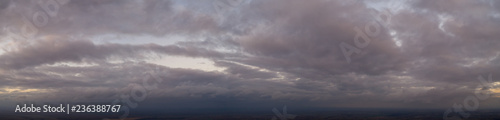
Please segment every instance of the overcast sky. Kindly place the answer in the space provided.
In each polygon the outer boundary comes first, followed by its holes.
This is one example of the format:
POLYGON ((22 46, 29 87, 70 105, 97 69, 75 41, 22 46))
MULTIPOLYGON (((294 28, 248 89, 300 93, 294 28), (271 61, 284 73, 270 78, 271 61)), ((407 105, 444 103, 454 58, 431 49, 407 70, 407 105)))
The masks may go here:
POLYGON ((241 2, 221 3, 210 0, 199 1, 163 0, 159 1, 153 0, 136 1, 128 0, 73 0, 65 2, 59 1, 47 9, 44 4, 34 0, 0 0, 0 105, 12 109, 16 103, 37 102, 98 102, 109 103, 123 95, 128 95, 137 87, 144 87, 143 82, 151 73, 162 81, 149 80, 151 84, 157 85, 157 89, 148 89, 145 100, 135 100, 139 108, 158 107, 196 108, 261 107, 269 109, 283 105, 299 107, 410 108, 447 108, 456 103, 462 103, 467 96, 474 96, 475 91, 490 92, 492 97, 480 101, 480 108, 500 108, 500 82, 494 82, 500 79, 500 1, 468 0, 357 1, 311 0, 250 0, 241 2), (482 76, 486 79, 492 75, 492 82, 482 83, 477 77, 482 76), (477 87, 484 84, 491 87, 477 87))

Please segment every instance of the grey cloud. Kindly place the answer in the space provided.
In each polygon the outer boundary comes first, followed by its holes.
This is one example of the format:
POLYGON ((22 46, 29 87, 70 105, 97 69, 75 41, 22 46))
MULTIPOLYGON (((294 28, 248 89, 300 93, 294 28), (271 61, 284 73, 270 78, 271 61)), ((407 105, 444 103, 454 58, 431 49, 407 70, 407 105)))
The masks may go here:
POLYGON ((4 0, 0 1, 0 10, 2 10, 8 7, 9 7, 10 3, 10 0, 4 0))
MULTIPOLYGON (((95 35, 118 34, 133 34, 137 35, 146 34, 159 36, 170 34, 217 33, 218 29, 216 21, 212 17, 197 13, 188 9, 172 9, 172 1, 157 0, 135 1, 111 0, 106 0, 102 1, 98 0, 81 1, 77 0, 73 0, 63 5, 59 5, 59 9, 56 16, 47 18, 48 24, 37 28, 39 34, 56 34, 72 36, 81 35, 95 35)), ((14 1, 15 6, 14 11, 2 16, 11 17, 9 20, 22 20, 23 16, 31 20, 32 16, 37 12, 43 12, 43 9, 39 7, 39 4, 33 1, 14 1)), ((17 23, 13 21, 9 24, 2 23, 4 27, 8 27, 12 29, 19 29, 27 23, 17 23)))
POLYGON ((268 79, 275 78, 277 77, 276 73, 266 72, 260 71, 259 69, 255 68, 254 69, 240 65, 233 63, 221 61, 217 61, 216 64, 217 65, 222 67, 226 67, 228 68, 224 71, 227 72, 231 75, 234 75, 239 77, 243 79, 268 79))
POLYGON ((102 102, 116 98, 120 95, 129 93, 133 87, 133 83, 141 85, 144 76, 151 67, 160 67, 168 72, 157 72, 163 81, 158 87, 158 89, 149 93, 150 99, 177 98, 202 99, 209 99, 227 97, 242 99, 266 100, 270 98, 279 100, 298 99, 307 99, 307 95, 302 93, 315 93, 314 91, 300 90, 283 84, 278 82, 272 82, 261 79, 250 80, 242 78, 236 75, 227 75, 222 73, 212 72, 207 72, 185 69, 173 69, 149 64, 139 63, 125 63, 109 66, 96 67, 98 66, 76 68, 43 66, 33 70, 24 70, 10 75, 26 78, 27 79, 17 79, 12 83, 5 86, 28 88, 49 89, 51 93, 58 95, 56 96, 51 95, 47 96, 31 94, 27 99, 44 101, 43 99, 50 101, 65 100, 89 100, 93 101, 98 100, 102 102), (28 77, 26 72, 37 72, 28 77), (76 73, 81 74, 81 77, 72 76, 76 73), (53 75, 49 75, 56 72, 63 76, 53 75), (66 72, 59 72, 63 70, 66 72))
MULTIPOLYGON (((225 54, 210 50, 191 46, 180 46, 174 45, 164 46, 153 44, 136 45, 118 44, 112 44, 114 43, 98 45, 86 40, 64 40, 67 38, 56 38, 52 39, 48 39, 35 41, 32 45, 24 45, 22 42, 18 43, 18 49, 16 50, 8 51, 0 56, 0 66, 5 69, 18 69, 32 66, 36 66, 46 64, 52 64, 62 62, 92 63, 104 60, 113 59, 113 57, 137 59, 142 58, 143 59, 147 57, 147 53, 176 55, 193 57, 197 57, 220 58, 225 56, 225 54)), ((226 54, 230 56, 232 55, 226 54)))
MULTIPOLYGON (((51 25, 41 28, 44 34, 70 34, 81 33, 89 36, 113 33, 141 35, 183 34, 192 37, 202 37, 202 41, 181 41, 172 45, 144 44, 120 44, 114 43, 96 44, 92 41, 84 40, 68 40, 62 39, 29 41, 30 45, 19 45, 15 51, 8 51, 0 56, 0 67, 6 70, 0 72, 2 87, 14 86, 26 88, 49 88, 63 96, 48 96, 48 98, 72 100, 76 99, 105 101, 117 98, 119 94, 129 92, 135 84, 140 84, 146 71, 153 67, 159 67, 169 72, 160 75, 163 81, 157 90, 149 92, 148 100, 161 103, 190 106, 190 102, 203 102, 199 105, 239 106, 239 103, 261 103, 287 102, 296 104, 335 107, 415 107, 430 108, 447 107, 454 102, 461 102, 466 96, 471 95, 480 83, 476 78, 480 75, 493 74, 494 80, 499 74, 500 50, 498 17, 490 16, 499 2, 491 4, 475 1, 412 1, 407 4, 411 7, 397 11, 392 10, 391 23, 363 49, 361 54, 353 54, 351 63, 347 62, 339 46, 343 42, 354 46, 355 26, 364 29, 366 24, 375 20, 373 10, 363 2, 331 1, 288 1, 274 0, 272 1, 252 1, 241 5, 221 21, 215 20, 210 12, 176 8, 173 1, 72 1, 62 8, 58 16, 51 25), (207 58, 214 61, 216 66, 227 68, 222 72, 172 68, 137 62, 149 58, 148 54, 163 54, 207 58), (97 66, 76 67, 60 65, 50 66, 62 62, 93 63, 97 66), (114 63, 108 62, 113 58, 134 60, 123 63, 114 63), (396 43, 400 39, 401 47, 396 43)), ((18 6, 33 3, 14 2, 18 6)), ((487 101, 488 105, 499 105, 487 101)), ((42 94, 34 97, 43 98, 42 94)))
MULTIPOLYGON (((414 8, 393 11, 392 21, 388 29, 383 29, 382 34, 376 37, 363 51, 362 55, 354 55, 352 63, 347 64, 338 46, 342 41, 353 45, 352 40, 356 34, 353 30, 354 27, 363 27, 369 22, 375 19, 368 8, 361 3, 345 3, 333 1, 289 1, 285 2, 276 1, 256 2, 248 5, 248 19, 254 18, 258 20, 268 21, 272 23, 262 23, 265 27, 252 27, 256 30, 243 35, 240 39, 234 40, 244 53, 252 55, 235 60, 239 62, 272 70, 289 73, 298 76, 306 81, 312 80, 325 81, 332 80, 324 83, 335 84, 339 91, 361 95, 355 99, 370 98, 377 100, 393 100, 401 98, 408 98, 408 101, 418 102, 422 104, 446 102, 446 98, 462 98, 478 85, 477 76, 487 74, 497 74, 498 64, 498 43, 496 39, 497 25, 496 18, 484 19, 479 17, 489 15, 491 10, 487 4, 467 4, 474 1, 456 1, 452 4, 430 2, 427 6, 420 2, 410 2, 410 5, 416 4, 414 8), (396 92, 393 85, 404 87, 435 87, 432 89, 423 91, 414 95, 382 96, 396 92), (386 82, 377 78, 385 75, 408 76, 419 85, 404 83, 398 83, 396 79, 390 82, 386 82), (441 27, 439 15, 440 11, 451 15, 452 19, 446 20, 441 27), (458 6, 471 6, 474 10, 460 13, 450 11, 463 7, 458 6), (350 78, 343 80, 341 77, 353 73, 360 76, 368 75, 362 81, 357 77, 350 78), (464 64, 472 64, 472 59, 483 61, 479 64, 468 67, 464 64), (457 90, 449 86, 468 86, 468 90, 457 90), (445 94, 446 97, 434 97, 433 92, 445 94), (389 34, 389 30, 397 30, 397 35, 393 37, 389 34), (394 38, 402 41, 401 47, 397 47, 394 38), (434 10, 430 12, 422 12, 422 9, 434 10), (490 62, 485 61, 489 59, 495 59, 490 62), (384 82, 384 84, 374 84, 378 82, 384 82), (445 5, 440 7, 433 6, 445 5)), ((301 86, 309 89, 313 87, 301 86)))
POLYGON ((388 34, 387 30, 382 30, 381 34, 371 42, 369 47, 363 49, 363 53, 359 55, 353 55, 354 64, 348 64, 345 59, 339 46, 342 42, 353 44, 353 40, 356 33, 353 28, 357 27, 364 28, 367 23, 375 20, 370 13, 371 9, 368 8, 361 3, 344 3, 340 1, 289 1, 285 2, 275 1, 262 2, 258 1, 248 7, 248 11, 252 11, 250 15, 257 14, 265 21, 271 21, 271 23, 265 24, 261 27, 255 27, 255 32, 243 35, 241 39, 235 40, 244 52, 257 56, 241 60, 243 63, 276 70, 282 70, 296 74, 307 74, 312 73, 314 77, 324 78, 324 76, 344 74, 355 71, 365 74, 377 75, 392 71, 398 71, 403 69, 405 64, 405 58, 397 49, 388 34), (308 70, 302 72, 296 70, 308 70))
POLYGON ((489 9, 487 4, 479 2, 475 4, 467 4, 474 1, 455 1, 451 4, 438 2, 430 4, 424 1, 416 2, 416 10, 423 9, 428 9, 433 11, 416 13, 414 12, 404 11, 394 16, 396 31, 401 32, 399 36, 403 41, 402 43, 403 49, 412 55, 413 65, 408 69, 415 72, 415 76, 423 80, 429 80, 453 83, 466 83, 472 85, 476 84, 475 78, 480 74, 499 74, 492 69, 498 69, 498 62, 493 61, 487 62, 490 59, 495 59, 499 51, 498 46, 499 42, 496 40, 499 36, 495 35, 493 31, 500 31, 493 27, 498 25, 495 19, 480 19, 474 16, 479 15, 484 16, 489 13, 484 10, 477 10, 472 12, 450 13, 452 9, 457 9, 461 6, 481 7, 480 9, 489 9), (443 22, 443 30, 441 30, 438 15, 443 13, 451 14, 450 19, 443 22), (481 60, 481 64, 471 64, 473 60, 481 60), (465 66, 470 63, 470 66, 465 66))

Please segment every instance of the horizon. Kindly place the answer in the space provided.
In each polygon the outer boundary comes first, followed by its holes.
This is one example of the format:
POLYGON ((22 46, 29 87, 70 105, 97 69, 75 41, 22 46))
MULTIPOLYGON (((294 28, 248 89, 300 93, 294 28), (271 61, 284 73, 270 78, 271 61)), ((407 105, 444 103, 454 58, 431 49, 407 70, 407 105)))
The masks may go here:
MULTIPOLYGON (((391 0, 387 1, 371 0, 344 1, 340 0, 212 0, 200 1, 164 0, 0 0, 0 109, 4 114, 34 116, 39 114, 13 111, 20 105, 26 104, 45 105, 63 105, 68 112, 73 107, 109 105, 118 109, 114 112, 92 113, 65 112, 48 114, 70 119, 74 116, 99 116, 120 119, 143 116, 144 118, 164 115, 168 113, 197 115, 222 113, 228 116, 247 113, 264 114, 257 119, 310 119, 329 118, 316 116, 308 118, 300 115, 309 111, 341 113, 351 110, 387 110, 388 113, 378 113, 380 118, 391 118, 392 111, 425 110, 433 116, 428 119, 453 119, 500 118, 489 115, 500 108, 500 1, 438 0, 434 1, 418 0, 391 0)), ((377 119, 371 113, 355 112, 366 115, 367 119, 377 119)), ((416 115, 410 112, 397 117, 408 118, 416 115)), ((333 118, 346 119, 339 116, 333 118)))

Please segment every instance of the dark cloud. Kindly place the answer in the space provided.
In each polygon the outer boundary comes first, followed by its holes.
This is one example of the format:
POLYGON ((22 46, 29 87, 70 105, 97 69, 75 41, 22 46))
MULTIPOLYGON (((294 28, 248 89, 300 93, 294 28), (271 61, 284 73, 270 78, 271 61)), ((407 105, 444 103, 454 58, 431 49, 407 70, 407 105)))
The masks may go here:
MULTIPOLYGON (((147 53, 158 54, 180 55, 181 56, 197 57, 218 58, 224 57, 225 54, 203 48, 178 46, 173 45, 169 46, 163 46, 155 44, 132 45, 124 44, 105 44, 99 45, 87 40, 64 40, 67 38, 50 38, 48 39, 40 40, 25 46, 23 42, 18 43, 18 48, 15 50, 9 51, 0 56, 0 67, 6 69, 18 69, 32 66, 36 66, 46 64, 52 64, 60 62, 92 63, 104 60, 111 60, 117 58, 126 58, 135 59, 148 57, 147 53)), ((229 53, 227 56, 231 56, 229 53)))
POLYGON ((0 10, 2 10, 6 8, 10 5, 10 0, 3 0, 1 1, 0 2, 0 10))
MULTIPOLYGON (((186 1, 157 1, 153 0, 137 1, 107 0, 78 1, 74 0, 62 6, 57 17, 52 18, 46 26, 38 28, 40 33, 32 39, 1 39, 0 43, 5 43, 5 52, 0 53, 0 96, 4 101, 35 100, 90 101, 109 102, 131 91, 136 85, 140 85, 153 68, 160 68, 159 77, 162 81, 156 89, 148 92, 148 102, 144 102, 144 108, 159 106, 151 103, 167 104, 181 108, 212 107, 218 108, 231 107, 248 107, 287 103, 301 106, 334 107, 437 108, 448 107, 455 102, 462 102, 465 97, 473 94, 479 84, 478 76, 492 74, 494 82, 500 70, 500 37, 497 33, 500 29, 498 13, 498 2, 468 1, 415 1, 403 2, 408 8, 401 9, 390 9, 390 21, 386 24, 377 19, 389 3, 377 1, 312 1, 294 0, 252 1, 240 3, 228 12, 218 13, 206 9, 214 7, 186 1), (193 69, 176 68, 148 63, 155 55, 182 56, 188 59, 201 58, 214 62, 214 66, 225 69, 218 71, 208 71, 193 69), (348 63, 340 47, 342 42, 356 47, 354 40, 358 33, 355 28, 365 31, 365 27, 372 22, 380 26, 380 34, 370 37, 372 41, 358 53, 354 53, 348 63), (126 41, 100 43, 93 38, 110 34, 165 37, 164 41, 171 41, 170 35, 185 36, 182 40, 175 41, 170 44, 152 43, 143 43, 143 39, 132 42, 126 41), (17 91, 6 93, 14 89, 38 89, 36 92, 17 91)), ((19 21, 23 15, 30 17, 38 9, 33 1, 4 1, 0 6, 2 25, 16 33, 23 24, 19 21), (7 13, 3 3, 11 4, 7 13), (2 16, 15 16, 8 19, 2 16)), ((483 102, 488 106, 496 106, 500 104, 491 102, 499 98, 493 97, 483 102)))
MULTIPOLYGON (((55 12, 55 16, 51 16, 47 18, 47 24, 42 26, 37 26, 36 29, 38 29, 37 35, 52 34, 58 34, 71 36, 78 35, 94 35, 119 34, 133 34, 138 35, 145 34, 158 36, 162 36, 166 34, 188 34, 192 35, 196 33, 217 33, 217 23, 212 17, 197 13, 188 9, 176 9, 172 8, 172 2, 165 0, 127 1, 117 0, 92 0, 90 1, 70 1, 65 4, 58 4, 59 9, 55 12)), ((5 16, 14 17, 10 19, 21 21, 23 17, 33 22, 32 18, 36 12, 44 12, 44 9, 40 6, 44 5, 33 1, 16 1, 14 10, 5 16)), ((26 25, 26 23, 7 24, 1 23, 6 27, 10 27, 20 32, 20 26, 26 25)))

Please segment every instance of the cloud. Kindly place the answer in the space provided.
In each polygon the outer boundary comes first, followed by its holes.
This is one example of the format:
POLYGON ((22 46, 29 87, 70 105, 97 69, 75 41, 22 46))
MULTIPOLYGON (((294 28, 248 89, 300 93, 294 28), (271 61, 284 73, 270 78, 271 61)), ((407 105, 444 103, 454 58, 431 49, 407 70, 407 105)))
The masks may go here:
POLYGON ((91 63, 95 62, 113 60, 118 58, 123 59, 123 58, 136 59, 144 59, 155 54, 161 54, 176 55, 192 57, 220 58, 226 56, 231 56, 231 54, 226 54, 215 51, 202 48, 186 46, 178 46, 174 45, 164 46, 153 44, 132 45, 126 44, 115 44, 111 43, 107 44, 95 44, 91 41, 85 40, 66 40, 69 38, 63 38, 53 37, 52 38, 42 39, 28 44, 31 44, 26 46, 26 42, 19 42, 15 43, 16 49, 8 51, 0 56, 0 68, 9 69, 19 69, 27 67, 37 66, 47 64, 53 64, 61 62, 91 63), (149 56, 148 53, 152 53, 149 56))
MULTIPOLYGON (((37 26, 38 31, 38 35, 53 34, 82 35, 94 35, 119 34, 130 34, 137 35, 146 34, 158 36, 162 36, 168 34, 190 34, 212 32, 217 33, 217 24, 215 20, 208 16, 199 14, 187 9, 179 9, 173 8, 171 1, 159 0, 133 1, 108 0, 100 1, 90 0, 92 1, 70 1, 65 4, 58 4, 59 9, 55 11, 55 16, 46 17, 47 24, 43 26, 37 26)), ((13 11, 1 16, 12 18, 8 20, 15 20, 20 21, 24 18, 34 22, 32 18, 36 12, 45 12, 39 6, 44 5, 31 1, 14 1, 15 7, 13 11)), ((19 22, 15 24, 5 24, 2 26, 21 32, 21 27, 28 23, 19 22)))
MULTIPOLYGON (((136 85, 140 85, 145 75, 153 68, 161 68, 160 77, 162 81, 156 90, 148 92, 148 100, 142 104, 145 108, 157 106, 151 103, 163 103, 182 108, 211 107, 249 107, 264 106, 277 103, 288 103, 305 107, 358 107, 433 108, 448 107, 455 102, 462 102, 466 96, 473 94, 478 84, 477 76, 492 74, 494 80, 499 73, 500 51, 499 32, 498 2, 466 1, 411 1, 403 3, 410 7, 391 11, 390 22, 383 26, 376 17, 390 3, 375 1, 370 2, 358 1, 315 1, 289 0, 257 1, 243 2, 231 11, 219 17, 209 6, 195 3, 175 1, 130 1, 72 1, 61 7, 58 15, 50 20, 49 25, 39 28, 40 34, 33 39, 0 41, 4 44, 5 52, 0 54, 0 97, 6 101, 35 100, 88 101, 109 102, 132 90, 136 85), (216 66, 226 68, 220 71, 206 71, 195 69, 170 68, 145 62, 157 55, 180 56, 191 58, 204 58, 214 62, 216 66), (363 29, 371 22, 381 25, 379 35, 371 36, 372 41, 358 53, 352 54, 350 64, 346 59, 339 45, 345 43, 355 46, 356 28, 363 29), (140 43, 114 42, 101 43, 91 38, 109 34, 165 37, 165 41, 170 41, 169 35, 178 35, 186 38, 167 45, 156 43, 140 43), (7 93, 8 89, 38 89, 38 92, 26 92, 7 93)), ((22 15, 31 15, 35 9, 23 9, 23 7, 37 5, 28 1, 11 1, 9 7, 0 7, 0 16, 14 16, 1 23, 16 32, 16 28, 23 24, 18 22, 6 23, 19 20, 22 15)), ((483 106, 496 106, 500 104, 491 102, 499 98, 490 98, 483 106)))
POLYGON ((5 8, 9 7, 10 3, 10 0, 4 0, 6 1, 1 1, 0 4, 0 10, 7 9, 5 8))

